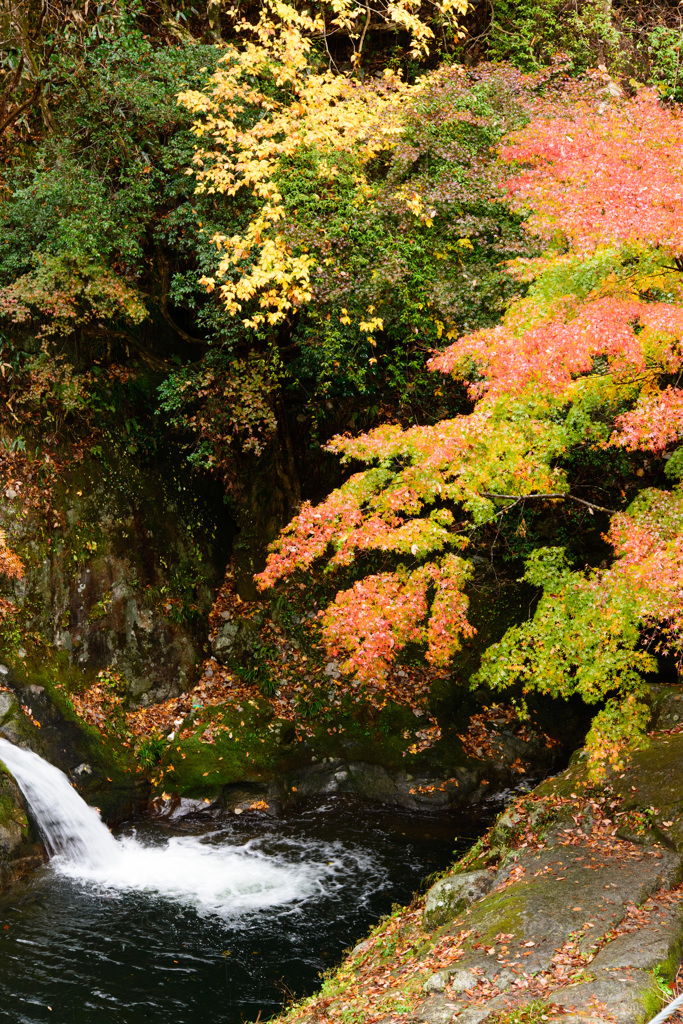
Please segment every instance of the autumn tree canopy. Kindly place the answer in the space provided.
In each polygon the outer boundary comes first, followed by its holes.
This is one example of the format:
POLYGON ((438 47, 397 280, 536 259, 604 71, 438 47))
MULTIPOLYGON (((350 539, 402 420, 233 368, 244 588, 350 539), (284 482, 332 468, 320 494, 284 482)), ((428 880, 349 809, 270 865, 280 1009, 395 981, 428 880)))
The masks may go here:
MULTIPOLYGON (((445 674, 471 656, 475 685, 581 696, 602 708, 591 738, 597 754, 617 757, 620 740, 644 725, 643 681, 655 666, 680 662, 678 482, 683 474, 681 359, 681 229, 680 30, 665 11, 655 29, 589 0, 571 13, 560 3, 468 5, 466 0, 292 3, 50 3, 10 0, 0 18, 0 143, 3 152, 0 211, 0 338, 3 453, 34 476, 64 437, 103 451, 104 440, 146 458, 170 448, 192 483, 219 485, 235 522, 249 589, 266 544, 294 512, 258 579, 262 587, 314 588, 326 647, 361 684, 381 689, 400 660, 421 660, 445 674), (530 611, 482 654, 481 608, 498 588, 517 587, 530 611)), ((6 550, 4 569, 20 570, 6 550)))
POLYGON ((518 210, 528 214, 527 229, 547 244, 543 255, 511 262, 510 273, 528 282, 527 294, 511 303, 499 325, 462 336, 431 359, 430 370, 462 380, 472 403, 468 413, 422 427, 384 426, 359 436, 334 437, 329 447, 359 470, 319 505, 306 504, 275 544, 259 583, 266 588, 300 571, 356 576, 320 614, 328 649, 362 679, 380 685, 389 665, 409 643, 423 643, 428 660, 445 664, 473 632, 467 616, 468 586, 487 535, 500 532, 518 514, 551 516, 562 505, 603 521, 612 556, 592 565, 573 565, 556 524, 532 542, 524 578, 540 595, 533 614, 486 651, 475 681, 500 689, 514 684, 563 697, 577 692, 589 703, 603 703, 588 740, 596 759, 617 761, 620 742, 642 730, 648 715, 643 705, 644 675, 655 667, 654 654, 683 655, 681 628, 681 466, 677 446, 683 426, 680 378, 683 319, 681 285, 682 121, 648 89, 627 100, 598 81, 570 97, 529 104, 530 122, 507 139, 499 154, 510 170, 507 190, 518 210), (655 459, 674 486, 652 473, 655 459))

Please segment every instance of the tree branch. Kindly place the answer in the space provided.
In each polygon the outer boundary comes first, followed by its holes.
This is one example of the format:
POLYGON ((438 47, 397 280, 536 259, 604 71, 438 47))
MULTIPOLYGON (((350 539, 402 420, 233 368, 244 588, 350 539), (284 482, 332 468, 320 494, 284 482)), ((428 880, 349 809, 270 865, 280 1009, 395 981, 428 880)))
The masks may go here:
POLYGON ((207 341, 193 337, 181 328, 174 320, 171 316, 168 310, 169 278, 169 269, 167 261, 161 253, 158 253, 158 260, 160 283, 160 296, 159 307, 163 317, 173 331, 189 344, 202 346, 205 348, 209 347, 207 341))
POLYGON ((14 121, 18 118, 23 111, 33 104, 42 87, 40 83, 34 87, 34 89, 30 96, 21 104, 9 112, 0 122, 0 135, 14 121))
POLYGON ((489 492, 483 492, 482 496, 488 498, 514 501, 515 503, 529 499, 570 500, 581 504, 592 510, 598 511, 614 515, 617 511, 590 502, 570 494, 558 493, 535 493, 524 495, 514 495, 489 492))

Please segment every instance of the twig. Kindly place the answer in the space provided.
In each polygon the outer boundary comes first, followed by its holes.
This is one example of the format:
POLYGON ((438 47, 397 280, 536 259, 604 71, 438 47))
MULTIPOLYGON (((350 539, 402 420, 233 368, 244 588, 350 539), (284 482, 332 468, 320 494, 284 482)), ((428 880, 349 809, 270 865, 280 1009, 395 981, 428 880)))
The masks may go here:
POLYGON ((361 56, 365 38, 370 22, 371 14, 370 10, 369 3, 366 2, 366 8, 367 14, 365 24, 362 33, 360 41, 357 52, 359 57, 361 56))
POLYGON ((586 506, 590 509, 611 514, 618 514, 617 510, 613 510, 587 501, 571 494, 557 493, 535 493, 524 495, 516 495, 502 494, 490 492, 483 492, 482 496, 487 498, 520 501, 532 499, 571 500, 586 506))

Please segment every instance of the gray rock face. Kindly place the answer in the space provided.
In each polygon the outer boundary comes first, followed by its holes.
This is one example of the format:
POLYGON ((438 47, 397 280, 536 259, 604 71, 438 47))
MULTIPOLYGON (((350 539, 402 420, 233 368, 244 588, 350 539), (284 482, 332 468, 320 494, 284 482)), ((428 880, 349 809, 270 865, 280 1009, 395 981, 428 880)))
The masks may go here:
POLYGON ((653 698, 652 713, 652 727, 659 729, 669 729, 678 725, 683 718, 683 693, 678 689, 666 687, 652 686, 651 690, 653 698))
POLYGON ((26 627, 41 634, 56 650, 65 652, 70 663, 80 670, 112 670, 122 677, 127 697, 138 704, 178 695, 190 680, 202 651, 203 633, 198 624, 200 616, 208 614, 213 598, 213 587, 218 579, 208 515, 174 507, 179 490, 172 472, 162 465, 143 464, 123 453, 108 451, 106 457, 88 458, 72 467, 59 493, 57 519, 61 524, 50 545, 45 544, 43 527, 33 514, 25 517, 20 503, 8 501, 6 494, 0 494, 0 525, 13 544, 21 548, 26 570, 23 580, 15 581, 13 599, 27 617, 26 627))
POLYGON ((612 940, 596 955, 591 964, 591 968, 610 970, 634 969, 650 971, 667 960, 680 960, 681 948, 683 941, 683 911, 679 906, 669 910, 663 909, 659 914, 656 922, 641 928, 634 932, 628 932, 612 940))
MULTIPOLYGON (((667 981, 674 975, 683 954, 683 909, 669 894, 679 883, 683 866, 683 733, 659 737, 646 749, 634 752, 613 784, 627 808, 648 808, 656 802, 657 825, 634 842, 626 839, 623 846, 594 840, 592 820, 587 814, 580 828, 566 827, 572 820, 561 815, 545 830, 540 848, 518 848, 503 860, 486 896, 448 920, 450 898, 457 907, 458 892, 449 892, 450 884, 468 875, 452 876, 435 885, 428 895, 425 923, 432 928, 441 925, 440 938, 467 929, 462 956, 457 963, 459 973, 487 980, 494 988, 484 1004, 449 981, 449 971, 436 972, 424 986, 424 1001, 417 1007, 416 1020, 429 1024, 442 1024, 448 1010, 459 1024, 478 1024, 495 1011, 509 1012, 530 1003, 527 980, 542 973, 550 980, 543 994, 548 1002, 563 1007, 566 1024, 603 1024, 608 1019, 620 1024, 645 1024, 662 1004, 656 971, 667 981), (585 972, 578 971, 574 984, 568 985, 554 967, 557 950, 575 948, 585 957, 585 972), (629 914, 634 905, 640 908, 635 920, 629 914), (667 844, 659 842, 657 829, 667 844)), ((515 828, 520 809, 500 816, 496 831, 515 828)), ((581 779, 581 766, 570 769, 557 785, 572 792, 572 775, 581 779)))
POLYGON ((222 664, 227 665, 234 661, 238 661, 252 654, 259 637, 259 629, 256 623, 247 619, 227 620, 218 630, 216 636, 211 645, 213 654, 222 664))
POLYGON ((443 992, 445 989, 449 979, 449 972, 446 970, 442 970, 432 975, 423 985, 423 991, 427 993, 432 993, 443 992))
MULTIPOLYGON (((577 1011, 577 1019, 586 1021, 590 1024, 594 1021, 604 1024, 605 1016, 600 1011, 604 1007, 610 1019, 618 1024, 636 1024, 650 1020, 650 1015, 646 1008, 649 996, 655 1007, 659 1001, 656 992, 656 984, 651 973, 635 969, 617 975, 603 971, 596 972, 595 978, 589 982, 569 988, 565 993, 561 993, 561 1002, 565 1009, 577 1011)), ((560 1002, 560 993, 556 997, 560 1002)), ((571 1019, 563 1016, 563 1020, 571 1019)))
POLYGON ((451 920, 469 905, 482 898, 492 888, 494 877, 488 870, 477 871, 451 875, 437 882, 428 892, 423 918, 425 928, 433 929, 451 920))
MULTIPOLYGON (((42 844, 36 843, 27 818, 24 800, 14 779, 0 762, 0 890, 16 877, 21 876, 29 866, 26 862, 33 855, 35 863, 30 866, 36 867, 42 859, 42 844)), ((3 693, 2 697, 11 696, 3 693)))

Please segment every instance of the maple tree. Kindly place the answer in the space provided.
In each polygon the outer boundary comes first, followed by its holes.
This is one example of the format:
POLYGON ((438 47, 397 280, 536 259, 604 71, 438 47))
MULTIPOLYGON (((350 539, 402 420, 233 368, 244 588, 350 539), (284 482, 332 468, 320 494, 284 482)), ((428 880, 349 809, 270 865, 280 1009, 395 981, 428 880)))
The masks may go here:
MULTIPOLYGON (((282 535, 260 580, 267 587, 301 572, 327 594, 319 626, 327 648, 381 700, 398 692, 398 663, 413 660, 430 679, 474 645, 484 575, 524 581, 535 617, 511 629, 485 656, 476 680, 494 688, 517 685, 606 704, 590 740, 597 756, 618 760, 620 742, 643 726, 642 680, 660 653, 680 658, 678 512, 683 395, 680 385, 681 135, 677 111, 644 89, 626 100, 604 67, 579 84, 561 76, 568 65, 528 25, 558 10, 551 0, 516 7, 513 50, 518 68, 435 62, 479 15, 462 2, 368 4, 331 0, 318 3, 175 4, 50 7, 14 0, 2 61, 3 194, 0 311, 12 380, 1 384, 8 425, 32 438, 83 437, 113 421, 149 450, 180 438, 191 467, 218 474, 240 528, 238 546, 251 544, 248 522, 269 486, 279 504, 258 523, 263 544, 305 493, 319 495, 335 477, 317 443, 337 432, 327 448, 349 466, 350 478, 321 504, 306 504, 282 535), (596 605, 605 613, 596 631, 590 621, 596 605), (266 487, 248 490, 263 467, 266 487)), ((583 5, 573 67, 586 66, 588 34, 612 47, 615 25, 592 3, 583 5)), ((670 28, 662 29, 651 51, 664 55, 670 28)), ((678 71, 673 70, 662 93, 676 94, 678 71)))
MULTIPOLYGON (((294 6, 269 1, 262 6, 257 24, 243 22, 237 28, 250 36, 241 47, 231 43, 205 90, 181 92, 179 102, 201 117, 194 128, 199 137, 211 139, 210 148, 197 148, 194 158, 199 191, 233 196, 246 187, 257 201, 256 212, 244 231, 230 237, 217 232, 212 240, 222 254, 215 276, 202 279, 210 291, 220 282, 220 295, 230 315, 238 314, 255 298, 258 308, 243 321, 249 327, 280 324, 290 312, 312 299, 311 271, 314 260, 304 247, 295 252, 281 226, 287 215, 279 182, 283 166, 303 149, 318 151, 318 178, 322 189, 340 174, 339 160, 352 153, 360 172, 383 151, 395 147, 402 127, 401 107, 420 86, 409 86, 387 68, 381 81, 346 76, 329 69, 316 72, 312 61, 313 37, 325 27, 321 16, 298 12, 294 6)), ((387 8, 387 16, 411 31, 416 52, 425 48, 432 31, 414 15, 411 4, 404 0, 387 8)), ((350 0, 336 0, 334 24, 349 31, 358 11, 350 0)), ((383 325, 371 308, 360 329, 371 334, 383 325)), ((419 219, 431 220, 417 193, 407 201, 419 219)), ((465 10, 467 4, 450 2, 436 5, 442 14, 465 10)), ((361 177, 359 195, 369 186, 361 177)))
MULTIPOLYGON (((595 761, 618 764, 622 744, 641 734, 645 723, 644 675, 656 665, 648 646, 680 656, 680 492, 644 489, 623 509, 624 486, 609 493, 610 506, 592 496, 600 489, 593 480, 585 498, 576 493, 576 458, 619 459, 618 451, 641 449, 660 455, 678 442, 681 405, 674 378, 680 372, 683 319, 679 278, 682 121, 645 89, 627 101, 603 72, 597 97, 592 84, 575 89, 569 114, 566 98, 530 102, 531 123, 508 139, 500 158, 521 168, 507 186, 515 204, 532 212, 526 226, 550 244, 541 257, 513 262, 511 271, 529 282, 528 294, 512 303, 500 325, 463 336, 431 360, 432 371, 453 374, 466 383, 474 411, 427 427, 384 426, 357 437, 335 437, 329 447, 348 461, 367 465, 319 505, 305 504, 276 543, 258 583, 264 588, 295 572, 317 569, 360 576, 322 612, 323 634, 335 654, 346 654, 346 669, 380 685, 390 663, 409 642, 425 643, 428 658, 446 662, 473 630, 467 619, 467 584, 480 538, 521 505, 550 509, 572 501, 590 514, 611 515, 612 566, 572 570, 562 550, 538 542, 527 563, 526 580, 542 594, 532 620, 510 629, 501 642, 489 648, 473 681, 499 687, 515 684, 561 696, 579 692, 588 703, 603 703, 588 741, 595 761)), ((638 489, 633 469, 624 471, 633 497, 638 489)), ((675 478, 679 460, 673 452, 668 473, 675 478)))

